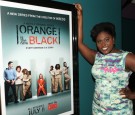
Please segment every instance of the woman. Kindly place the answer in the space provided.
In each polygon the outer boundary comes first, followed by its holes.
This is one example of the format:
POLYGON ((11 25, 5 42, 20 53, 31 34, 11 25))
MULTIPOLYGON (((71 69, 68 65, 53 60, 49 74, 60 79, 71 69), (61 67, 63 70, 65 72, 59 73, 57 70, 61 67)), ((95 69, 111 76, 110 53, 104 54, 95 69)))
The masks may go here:
POLYGON ((42 74, 39 74, 39 78, 37 82, 38 84, 38 97, 40 95, 41 91, 42 91, 45 96, 46 94, 45 85, 45 81, 42 74))
POLYGON ((20 100, 23 100, 23 75, 21 71, 21 66, 17 66, 16 69, 16 73, 17 75, 15 83, 16 85, 16 89, 17 101, 18 99, 18 92, 20 92, 20 100))
POLYGON ((50 69, 50 71, 49 72, 51 76, 51 86, 52 94, 54 92, 55 88, 55 73, 53 68, 54 68, 51 64, 50 69))
POLYGON ((68 73, 68 68, 70 67, 68 67, 66 62, 63 62, 63 71, 65 79, 65 87, 67 91, 69 88, 70 79, 71 79, 68 73))
POLYGON ((54 93, 57 93, 58 91, 58 85, 60 87, 60 91, 63 92, 62 81, 62 70, 60 68, 60 64, 56 64, 55 67, 55 86, 54 93))
POLYGON ((31 75, 29 75, 29 71, 27 69, 23 69, 22 71, 23 75, 23 91, 24 99, 23 100, 27 99, 26 98, 26 97, 27 92, 30 96, 31 94, 30 93, 31 79, 31 75))
POLYGON ((108 22, 100 23, 94 26, 91 32, 91 36, 93 40, 96 44, 98 51, 92 50, 93 49, 87 47, 83 42, 83 38, 82 25, 83 27, 82 20, 82 8, 80 4, 76 4, 75 6, 77 10, 78 22, 78 47, 82 55, 89 63, 93 65, 92 70, 93 77, 95 78, 95 90, 92 109, 92 114, 95 115, 131 115, 133 114, 132 101, 127 98, 123 100, 123 96, 121 96, 119 92, 121 88, 126 87, 128 84, 129 75, 131 71, 135 71, 135 55, 131 53, 119 50, 120 49, 115 48, 115 28, 113 24, 108 22))

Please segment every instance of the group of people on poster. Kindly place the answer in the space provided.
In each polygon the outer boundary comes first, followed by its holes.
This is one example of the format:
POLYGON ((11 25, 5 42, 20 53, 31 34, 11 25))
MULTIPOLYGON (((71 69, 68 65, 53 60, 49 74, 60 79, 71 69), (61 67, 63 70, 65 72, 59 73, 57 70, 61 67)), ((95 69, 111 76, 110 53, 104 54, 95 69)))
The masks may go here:
POLYGON ((18 91, 20 91, 20 100, 21 100, 25 101, 27 93, 28 95, 29 93, 32 97, 30 89, 31 83, 31 78, 30 71, 26 70, 28 69, 23 69, 22 71, 21 66, 17 66, 15 71, 15 69, 13 69, 13 63, 14 62, 10 61, 8 63, 8 69, 7 67, 4 71, 5 88, 5 97, 6 105, 8 105, 8 102, 13 101, 9 99, 12 99, 12 97, 9 97, 9 88, 11 87, 14 97, 14 102, 16 103, 20 102, 18 100, 18 91))
MULTIPOLYGON (((9 93, 10 86, 11 88, 13 93, 14 99, 12 101, 14 100, 14 103, 18 103, 19 102, 18 100, 19 96, 20 98, 20 100, 25 101, 27 98, 32 97, 31 89, 31 85, 32 81, 31 71, 28 71, 26 68, 22 69, 21 66, 16 66, 16 71, 13 67, 13 63, 14 62, 10 61, 8 63, 8 69, 7 67, 4 71, 5 89, 5 98, 6 104, 7 106, 10 101, 9 93), (20 93, 20 96, 18 94, 20 93)), ((63 62, 63 66, 61 69, 60 64, 56 64, 55 67, 51 65, 50 68, 49 72, 51 77, 51 83, 52 93, 56 93, 60 91, 61 92, 63 92, 63 89, 67 90, 70 89, 70 79, 71 79, 68 73, 68 67, 66 62, 63 62), (62 73, 64 76, 64 84, 65 88, 63 88, 62 81, 62 73)), ((46 81, 42 73, 40 73, 38 77, 37 84, 37 96, 43 95, 47 95, 46 85, 46 81)))
POLYGON ((68 68, 70 67, 68 67, 66 62, 63 62, 63 67, 61 70, 60 64, 57 64, 56 63, 55 68, 54 70, 54 66, 50 66, 50 71, 49 71, 51 75, 51 81, 52 91, 53 93, 57 93, 58 91, 58 85, 60 87, 60 91, 63 92, 62 79, 62 72, 64 75, 64 79, 65 89, 68 90, 69 89, 70 81, 71 78, 68 73, 68 68))

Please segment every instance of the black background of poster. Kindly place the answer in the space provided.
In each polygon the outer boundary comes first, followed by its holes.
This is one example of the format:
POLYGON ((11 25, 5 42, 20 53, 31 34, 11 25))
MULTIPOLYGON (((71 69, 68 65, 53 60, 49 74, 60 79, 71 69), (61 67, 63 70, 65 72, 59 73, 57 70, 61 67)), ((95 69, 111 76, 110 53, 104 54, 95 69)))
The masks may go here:
POLYGON ((9 1, 19 3, 34 5, 46 7, 50 8, 54 8, 64 10, 71 11, 72 13, 72 38, 73 50, 72 48, 73 52, 73 90, 74 98, 73 96, 74 103, 73 101, 74 107, 74 114, 72 115, 78 115, 80 114, 79 107, 80 107, 79 104, 79 73, 78 68, 79 70, 78 59, 78 52, 77 37, 77 13, 75 8, 74 5, 65 3, 59 2, 48 0, 2 0, 5 1, 9 1))

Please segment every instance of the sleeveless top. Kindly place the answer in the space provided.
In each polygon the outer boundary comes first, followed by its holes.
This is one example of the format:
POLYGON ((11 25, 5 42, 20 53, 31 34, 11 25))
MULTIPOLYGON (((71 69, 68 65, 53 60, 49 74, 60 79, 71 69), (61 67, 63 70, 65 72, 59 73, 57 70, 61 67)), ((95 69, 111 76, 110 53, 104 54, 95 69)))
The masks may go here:
POLYGON ((126 72, 125 69, 125 62, 126 56, 128 53, 129 52, 112 53, 105 55, 102 54, 98 52, 96 55, 94 64, 92 68, 92 74, 95 79, 95 89, 93 103, 92 109, 93 113, 93 115, 132 115, 133 113, 132 105, 132 101, 128 99, 124 99, 120 96, 119 92, 121 88, 125 88, 128 84, 129 76, 131 73, 132 72, 126 72))

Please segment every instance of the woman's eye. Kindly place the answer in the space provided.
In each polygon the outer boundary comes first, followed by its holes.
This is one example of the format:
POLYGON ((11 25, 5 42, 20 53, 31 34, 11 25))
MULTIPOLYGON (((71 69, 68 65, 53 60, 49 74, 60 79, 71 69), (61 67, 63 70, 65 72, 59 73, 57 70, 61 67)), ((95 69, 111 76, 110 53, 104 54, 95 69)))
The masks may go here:
POLYGON ((100 42, 102 41, 97 41, 98 44, 102 43, 100 42))
POLYGON ((109 38, 104 40, 107 42, 109 41, 109 38))

